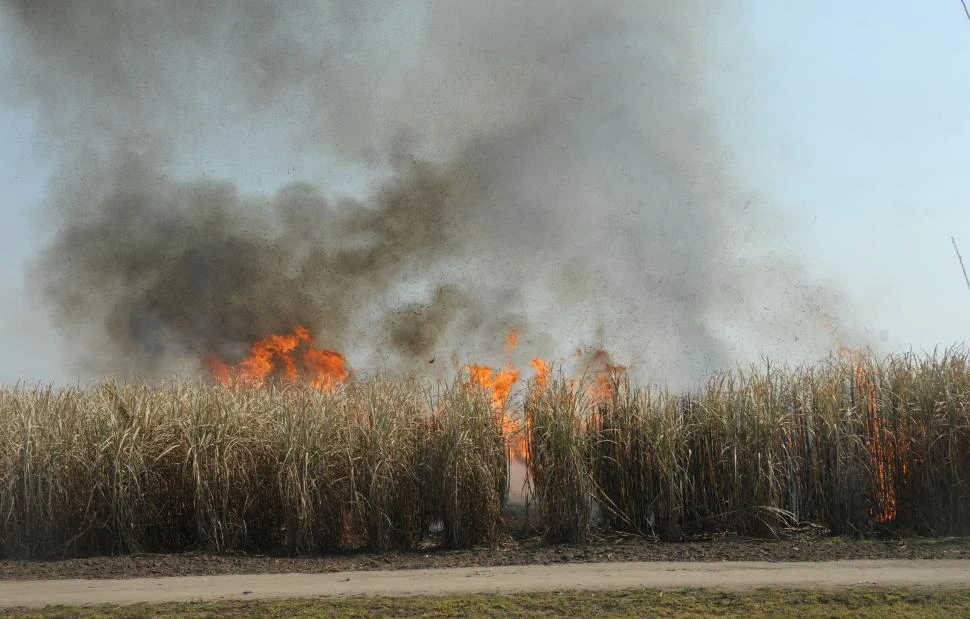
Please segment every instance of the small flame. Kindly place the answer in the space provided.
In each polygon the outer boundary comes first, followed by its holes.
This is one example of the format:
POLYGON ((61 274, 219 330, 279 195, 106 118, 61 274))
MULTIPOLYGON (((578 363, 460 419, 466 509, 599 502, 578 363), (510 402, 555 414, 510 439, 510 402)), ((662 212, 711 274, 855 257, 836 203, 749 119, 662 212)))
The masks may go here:
POLYGON ((516 329, 513 328, 509 330, 506 339, 506 346, 505 351, 506 361, 510 358, 518 342, 518 333, 516 329))
POLYGON ((345 358, 340 354, 332 350, 314 348, 312 335, 305 327, 297 326, 291 334, 272 334, 251 345, 249 356, 234 367, 218 357, 211 356, 203 361, 213 379, 225 385, 234 378, 246 383, 260 385, 273 378, 292 383, 303 381, 315 388, 328 391, 351 376, 345 358))
POLYGON ((231 380, 232 374, 232 368, 220 358, 213 356, 205 358, 203 362, 213 379, 224 385, 228 384, 231 380))
POLYGON ((610 354, 605 349, 588 349, 583 351, 584 361, 584 373, 593 376, 586 389, 587 394, 595 404, 603 404, 611 402, 614 396, 615 384, 618 376, 626 371, 626 367, 612 363, 610 354))
POLYGON ((531 365, 536 374, 535 378, 535 382, 538 389, 543 390, 548 386, 548 380, 551 369, 551 365, 543 359, 537 357, 532 360, 531 365))
POLYGON ((896 488, 895 479, 898 470, 905 477, 908 473, 908 467, 903 457, 908 447, 904 437, 898 437, 884 427, 879 408, 879 399, 877 379, 879 375, 877 367, 874 375, 865 368, 865 359, 863 354, 838 343, 839 354, 850 361, 852 369, 853 385, 857 405, 865 416, 865 443, 875 467, 876 479, 876 495, 879 505, 878 511, 875 515, 877 522, 884 523, 895 521, 897 514, 896 488))

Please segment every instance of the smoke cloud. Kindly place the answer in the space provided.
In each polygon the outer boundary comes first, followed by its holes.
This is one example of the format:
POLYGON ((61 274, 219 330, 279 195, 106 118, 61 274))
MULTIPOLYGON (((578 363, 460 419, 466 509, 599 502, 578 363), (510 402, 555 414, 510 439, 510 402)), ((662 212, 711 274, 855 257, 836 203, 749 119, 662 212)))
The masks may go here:
POLYGON ((831 345, 827 317, 842 314, 838 292, 810 280, 792 258, 759 240, 772 233, 718 135, 717 95, 710 68, 744 51, 737 3, 547 0, 233 3, 92 0, 7 1, 15 91, 36 107, 44 135, 64 158, 51 186, 46 221, 51 235, 28 274, 70 346, 76 369, 83 374, 160 375, 197 371, 204 355, 238 359, 255 339, 299 325, 310 327, 319 343, 349 355, 353 366, 410 372, 431 359, 501 354, 506 328, 520 328, 522 354, 565 355, 579 344, 607 347, 618 361, 631 361, 643 373, 679 384, 767 351, 782 355, 810 354, 831 345), (210 156, 232 170, 235 158, 282 171, 294 161, 328 161, 331 178, 312 178, 265 192, 242 191, 246 172, 253 163, 222 179, 193 178, 184 171, 210 156), (351 176, 366 187, 348 197, 332 189, 351 176))

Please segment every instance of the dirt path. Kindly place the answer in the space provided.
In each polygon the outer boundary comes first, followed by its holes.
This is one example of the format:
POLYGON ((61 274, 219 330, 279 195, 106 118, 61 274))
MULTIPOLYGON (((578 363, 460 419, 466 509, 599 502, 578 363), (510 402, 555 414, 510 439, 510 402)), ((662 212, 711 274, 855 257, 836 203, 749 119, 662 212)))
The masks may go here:
POLYGON ((959 560, 863 560, 851 561, 790 563, 746 562, 689 563, 679 562, 638 562, 385 571, 355 571, 324 574, 279 574, 200 576, 106 580, 0 581, 0 607, 41 607, 47 605, 78 605, 148 603, 184 601, 364 595, 425 595, 577 589, 595 590, 633 588, 707 588, 746 589, 762 587, 830 588, 861 585, 954 588, 970 588, 970 562, 959 560))
POLYGON ((205 553, 135 554, 54 560, 0 560, 0 580, 109 579, 154 578, 173 576, 208 576, 238 574, 326 573, 356 571, 453 568, 473 568, 606 562, 718 562, 722 561, 813 562, 827 561, 959 559, 970 561, 970 538, 919 538, 888 540, 858 540, 819 537, 793 540, 728 539, 703 541, 661 542, 638 538, 606 539, 579 545, 545 545, 540 538, 511 539, 495 548, 458 550, 438 548, 409 551, 331 553, 317 556, 292 557, 205 553))

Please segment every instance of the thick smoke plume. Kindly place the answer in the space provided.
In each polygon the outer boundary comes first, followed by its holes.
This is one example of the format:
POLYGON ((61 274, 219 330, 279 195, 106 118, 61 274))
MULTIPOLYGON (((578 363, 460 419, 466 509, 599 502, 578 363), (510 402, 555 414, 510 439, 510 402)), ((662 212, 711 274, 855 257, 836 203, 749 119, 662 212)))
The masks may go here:
POLYGON ((736 3, 600 1, 233 2, 5 1, 16 91, 36 106, 44 137, 65 160, 50 193, 51 240, 28 273, 69 343, 80 372, 153 375, 196 371, 205 354, 237 359, 256 338, 305 324, 322 344, 346 352, 354 365, 410 370, 438 358, 500 352, 508 326, 521 329, 523 354, 561 355, 581 344, 603 346, 653 376, 680 383, 761 352, 789 354, 832 343, 824 325, 838 295, 809 281, 789 257, 767 254, 758 236, 770 232, 718 136, 717 98, 710 71, 743 51, 736 3), (278 172, 310 159, 332 175, 251 194, 239 188, 249 170, 278 172), (210 159, 231 172, 222 181, 196 172, 210 159), (368 189, 343 198, 333 187, 349 177, 368 189))

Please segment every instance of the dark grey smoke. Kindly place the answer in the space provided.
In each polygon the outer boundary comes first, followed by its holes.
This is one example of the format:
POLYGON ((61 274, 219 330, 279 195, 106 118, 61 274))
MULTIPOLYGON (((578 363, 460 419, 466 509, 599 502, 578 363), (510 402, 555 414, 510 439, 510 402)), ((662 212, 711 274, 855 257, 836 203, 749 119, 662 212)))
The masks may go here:
POLYGON ((767 257, 759 236, 771 233, 721 144, 711 66, 723 66, 744 49, 737 3, 584 1, 253 2, 5 1, 3 17, 11 21, 16 92, 36 105, 45 136, 64 157, 64 167, 52 184, 49 215, 51 238, 30 273, 85 373, 148 374, 193 370, 207 353, 236 359, 255 338, 302 324, 312 329, 319 343, 346 351, 354 363, 404 369, 456 354, 499 353, 508 326, 521 327, 523 354, 560 355, 580 344, 609 347, 616 359, 678 384, 761 352, 801 353, 831 342, 823 321, 838 300, 832 291, 813 284, 784 253, 767 257), (231 166, 236 157, 280 170, 305 157, 326 157, 335 173, 372 178, 368 197, 334 196, 329 178, 290 184, 273 195, 244 195, 231 180, 187 179, 185 163, 210 154, 231 166), (239 152, 224 146, 228 134, 239 152))

